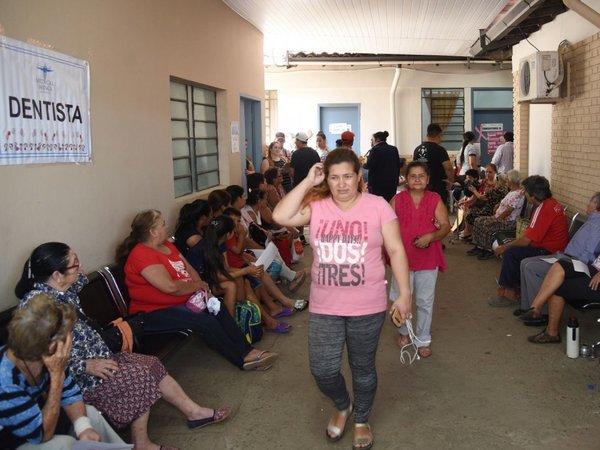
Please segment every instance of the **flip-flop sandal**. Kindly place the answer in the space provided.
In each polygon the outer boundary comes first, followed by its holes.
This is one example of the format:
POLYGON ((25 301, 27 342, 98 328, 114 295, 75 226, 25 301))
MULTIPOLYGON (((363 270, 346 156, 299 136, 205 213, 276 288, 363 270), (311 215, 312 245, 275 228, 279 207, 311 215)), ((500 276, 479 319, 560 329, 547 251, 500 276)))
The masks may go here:
POLYGON ((431 356, 432 352, 430 345, 425 347, 419 347, 418 350, 418 355, 422 358, 427 358, 431 356))
POLYGON ((296 299, 295 302, 294 307, 296 311, 303 311, 308 305, 308 301, 300 299, 296 299))
POLYGON ((250 370, 267 370, 272 365, 273 361, 277 358, 278 354, 273 352, 265 351, 261 351, 257 357, 253 360, 243 364, 243 370, 247 371, 250 370))
POLYGON ((291 281, 289 285, 289 289, 291 292, 295 292, 304 282, 306 278, 306 273, 303 269, 300 273, 295 279, 291 281))
POLYGON ((262 328, 265 332, 281 334, 287 333, 291 331, 292 327, 293 326, 282 321, 280 321, 276 327, 272 328, 262 328))
POLYGON ((561 343, 561 337, 559 333, 557 336, 552 336, 546 333, 545 330, 540 333, 536 335, 528 337, 528 341, 533 343, 542 344, 550 344, 548 343, 556 344, 561 343))
POLYGON ((218 423, 228 418, 231 413, 231 407, 222 407, 213 410, 213 415, 210 417, 194 420, 188 420, 187 424, 189 429, 199 429, 209 425, 218 423))
POLYGON ((337 442, 342 438, 346 428, 347 421, 353 411, 353 405, 352 401, 347 409, 343 410, 339 410, 334 413, 340 416, 344 419, 343 423, 341 427, 336 426, 331 423, 334 418, 333 415, 326 429, 326 436, 329 442, 337 442))
POLYGON ((353 450, 367 450, 372 448, 374 442, 374 438, 369 424, 367 423, 356 423, 355 426, 353 440, 353 450), (368 433, 362 436, 357 436, 356 430, 362 428, 367 428, 368 433))
POLYGON ((294 315, 295 313, 296 312, 294 308, 283 307, 281 311, 271 316, 274 318, 278 318, 287 317, 294 315))

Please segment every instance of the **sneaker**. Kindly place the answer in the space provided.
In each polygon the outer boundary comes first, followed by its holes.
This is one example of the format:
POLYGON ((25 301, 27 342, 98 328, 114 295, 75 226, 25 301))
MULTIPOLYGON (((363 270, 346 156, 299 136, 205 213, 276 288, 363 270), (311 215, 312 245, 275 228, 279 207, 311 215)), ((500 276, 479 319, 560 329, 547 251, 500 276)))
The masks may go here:
POLYGON ((487 251, 482 251, 477 257, 478 260, 487 260, 491 259, 495 256, 493 252, 487 251))
POLYGON ((559 333, 557 336, 552 336, 547 334, 545 330, 540 333, 529 337, 527 338, 529 342, 533 343, 542 344, 554 343, 557 344, 561 342, 561 337, 559 333))
POLYGON ((518 308, 514 310, 513 313, 514 316, 519 317, 521 316, 528 311, 530 310, 528 309, 524 309, 518 308))

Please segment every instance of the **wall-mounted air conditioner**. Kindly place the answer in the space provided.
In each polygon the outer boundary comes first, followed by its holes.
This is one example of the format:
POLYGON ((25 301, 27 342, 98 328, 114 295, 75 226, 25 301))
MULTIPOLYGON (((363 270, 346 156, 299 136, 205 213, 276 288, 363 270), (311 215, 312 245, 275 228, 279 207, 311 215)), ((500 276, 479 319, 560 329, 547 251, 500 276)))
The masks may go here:
POLYGON ((559 96, 559 86, 562 79, 559 80, 559 57, 557 51, 540 51, 521 59, 519 66, 520 71, 519 76, 519 101, 546 102, 556 102, 559 96))

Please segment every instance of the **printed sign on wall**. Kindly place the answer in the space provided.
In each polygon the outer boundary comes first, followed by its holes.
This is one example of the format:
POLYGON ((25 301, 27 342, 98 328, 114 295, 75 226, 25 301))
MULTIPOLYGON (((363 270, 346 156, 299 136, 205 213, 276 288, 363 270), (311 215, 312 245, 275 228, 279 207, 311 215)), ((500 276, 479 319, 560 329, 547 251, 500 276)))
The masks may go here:
POLYGON ((54 51, 41 48, 5 37, 0 35, 0 165, 75 162, 91 162, 91 149, 89 95, 89 65, 87 61, 74 58, 54 51))

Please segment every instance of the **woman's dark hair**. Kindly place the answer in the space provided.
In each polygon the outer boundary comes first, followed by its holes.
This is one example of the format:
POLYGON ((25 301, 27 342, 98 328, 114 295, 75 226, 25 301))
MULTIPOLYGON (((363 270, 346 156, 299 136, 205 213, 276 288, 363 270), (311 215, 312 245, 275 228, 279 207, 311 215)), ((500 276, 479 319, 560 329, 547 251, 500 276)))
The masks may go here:
POLYGON ((29 258, 25 263, 23 268, 22 275, 15 288, 15 295, 20 299, 33 289, 34 282, 45 283, 56 270, 60 273, 64 273, 68 266, 68 256, 70 249, 68 245, 58 242, 49 242, 40 245, 34 249, 29 258))
POLYGON ((258 202, 266 197, 266 191, 259 189, 251 191, 248 195, 247 204, 251 206, 258 204, 258 202))
POLYGON ((469 169, 465 172, 465 176, 470 176, 475 179, 479 179, 479 171, 476 169, 469 169))
POLYGON ((468 144, 475 140, 475 136, 473 132, 469 131, 468 131, 463 134, 463 141, 460 153, 459 161, 460 159, 460 164, 464 164, 465 159, 464 150, 468 144))
POLYGON ((161 215, 160 211, 153 209, 152 209, 139 212, 134 218, 131 224, 131 232, 117 248, 115 258, 118 263, 123 266, 125 263, 130 253, 137 244, 148 240, 150 236, 150 232, 156 221, 161 215))
POLYGON ((211 192, 208 197, 208 201, 213 213, 218 212, 224 207, 229 206, 232 202, 230 194, 225 190, 215 190, 211 192))
POLYGON ((230 217, 233 216, 237 217, 241 217, 241 212, 238 210, 232 207, 228 207, 230 208, 226 208, 223 212, 223 215, 230 217))
POLYGON ((207 200, 197 199, 190 203, 184 205, 180 210, 176 228, 177 232, 181 228, 190 226, 195 228, 198 221, 202 217, 210 217, 212 210, 207 200))
POLYGON ((533 197, 537 200, 541 202, 548 198, 550 198, 552 195, 550 188, 549 181, 545 177, 537 175, 532 175, 523 180, 522 185, 526 193, 533 197))
POLYGON ((224 257, 220 247, 219 240, 235 229, 235 223, 227 214, 211 219, 211 220, 204 230, 204 237, 199 243, 203 269, 203 278, 209 285, 213 289, 220 286, 219 279, 220 274, 230 280, 234 280, 226 269, 224 257))
POLYGON ((256 189, 259 189, 260 186, 265 180, 266 173, 272 169, 268 169, 265 173, 265 175, 262 174, 258 172, 256 172, 247 176, 247 187, 248 191, 256 189))
POLYGON ((326 140, 326 136, 324 132, 322 131, 318 131, 316 134, 316 136, 320 137, 325 140, 326 140))
POLYGON ((233 205, 238 199, 243 197, 245 193, 245 192, 242 186, 236 185, 231 185, 226 188, 226 190, 229 194, 231 198, 231 205, 233 205))
POLYGON ((427 164, 420 161, 411 161, 407 166, 406 172, 406 176, 408 176, 410 172, 413 168, 420 168, 424 170, 428 177, 430 174, 429 168, 427 164))
POLYGON ((389 137, 389 133, 386 131, 379 131, 375 133, 374 132, 373 137, 374 139, 379 142, 386 142, 388 137, 389 137))
MULTIPOLYGON (((272 185, 274 184, 274 179, 279 175, 280 171, 280 169, 276 167, 272 167, 272 168, 267 169, 264 174, 264 178, 267 184, 272 185)), ((249 189, 250 191, 250 186, 249 189)))

